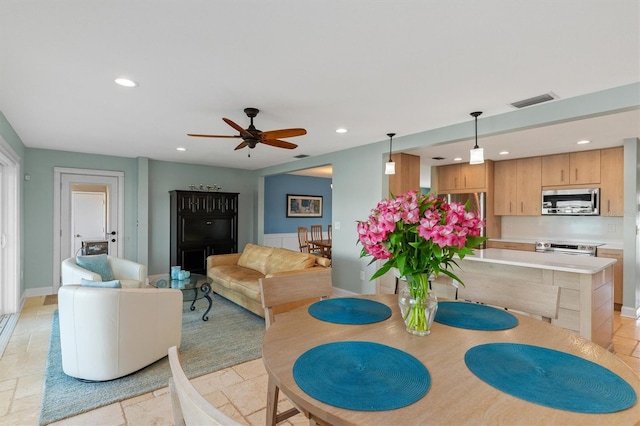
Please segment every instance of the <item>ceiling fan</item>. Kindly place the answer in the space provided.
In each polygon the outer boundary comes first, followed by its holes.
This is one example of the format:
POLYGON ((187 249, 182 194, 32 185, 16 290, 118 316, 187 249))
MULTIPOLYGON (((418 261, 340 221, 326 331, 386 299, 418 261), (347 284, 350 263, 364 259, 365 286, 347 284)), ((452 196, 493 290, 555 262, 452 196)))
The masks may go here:
POLYGON ((278 139, 305 135, 307 133, 305 129, 301 128, 295 128, 266 131, 262 131, 256 128, 253 123, 253 119, 260 111, 256 108, 245 108, 244 111, 251 121, 249 126, 246 130, 228 118, 222 118, 226 123, 241 134, 232 136, 224 135, 188 134, 188 136, 214 138, 242 138, 243 142, 236 146, 235 150, 241 149, 247 146, 251 149, 255 148, 258 143, 262 143, 279 148, 294 149, 298 146, 293 143, 278 139))

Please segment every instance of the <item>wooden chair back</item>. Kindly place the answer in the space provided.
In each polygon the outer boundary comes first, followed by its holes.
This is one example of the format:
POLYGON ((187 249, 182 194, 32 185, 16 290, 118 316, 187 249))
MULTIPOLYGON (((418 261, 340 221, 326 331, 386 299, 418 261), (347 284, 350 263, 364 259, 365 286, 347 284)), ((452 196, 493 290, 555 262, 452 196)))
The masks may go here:
POLYGON ((315 241, 319 241, 323 239, 322 230, 322 225, 311 225, 311 240, 312 244, 315 241))
POLYGON ((332 225, 330 224, 328 225, 328 229, 327 236, 329 241, 332 241, 332 225))
POLYGON ((331 297, 333 293, 331 274, 331 269, 327 268, 318 268, 318 271, 263 278, 259 279, 262 298, 262 304, 265 311, 265 318, 266 328, 268 329, 274 321, 277 314, 285 312, 309 303, 331 297))
POLYGON ((298 227, 298 239, 300 252, 307 253, 309 253, 308 232, 308 229, 305 227, 298 227))
POLYGON ((458 274, 465 284, 458 287, 458 299, 487 304, 541 316, 543 320, 549 322, 553 319, 557 318, 559 302, 560 287, 530 282, 525 285, 520 285, 500 280, 496 277, 483 277, 479 276, 462 278, 462 274, 458 274))
POLYGON ((239 425, 239 423, 228 417, 205 399, 195 388, 191 383, 185 374, 180 362, 176 345, 168 348, 168 355, 172 376, 169 383, 174 420, 175 425, 197 426, 200 425, 239 425))

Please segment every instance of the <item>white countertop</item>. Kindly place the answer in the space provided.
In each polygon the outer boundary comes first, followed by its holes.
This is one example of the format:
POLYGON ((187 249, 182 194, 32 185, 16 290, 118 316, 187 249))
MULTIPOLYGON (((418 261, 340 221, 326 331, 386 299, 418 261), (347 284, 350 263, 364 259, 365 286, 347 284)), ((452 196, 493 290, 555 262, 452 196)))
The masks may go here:
POLYGON ((483 250, 475 250, 474 255, 465 256, 464 260, 510 265, 552 270, 586 274, 594 274, 615 263, 616 259, 603 258, 587 256, 556 254, 523 251, 502 249, 487 249, 483 250))
MULTIPOLYGON (((524 238, 491 238, 490 241, 503 242, 519 243, 534 244, 538 241, 544 241, 553 240, 553 239, 546 238, 530 239, 524 238)), ((602 244, 597 247, 599 248, 615 249, 622 250, 623 248, 623 242, 605 242, 597 244, 602 244)), ((572 242, 572 240, 561 239, 563 240, 561 241, 572 242)), ((586 242, 581 240, 575 240, 575 242, 586 242)))

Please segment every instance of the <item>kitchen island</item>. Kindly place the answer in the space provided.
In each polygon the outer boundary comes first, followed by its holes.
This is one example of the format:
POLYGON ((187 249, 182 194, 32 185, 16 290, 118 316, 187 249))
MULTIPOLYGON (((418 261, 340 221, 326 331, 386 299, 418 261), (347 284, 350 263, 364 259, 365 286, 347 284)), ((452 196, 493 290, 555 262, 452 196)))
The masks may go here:
MULTIPOLYGON (((609 350, 613 350, 613 267, 615 259, 582 256, 562 255, 499 249, 475 250, 475 254, 457 261, 461 269, 453 270, 463 282, 479 279, 507 282, 511 285, 520 285, 525 286, 529 283, 545 284, 560 287, 560 296, 558 318, 552 320, 552 324, 571 330, 609 350)), ((445 283, 451 279, 441 274, 436 283, 445 283)))

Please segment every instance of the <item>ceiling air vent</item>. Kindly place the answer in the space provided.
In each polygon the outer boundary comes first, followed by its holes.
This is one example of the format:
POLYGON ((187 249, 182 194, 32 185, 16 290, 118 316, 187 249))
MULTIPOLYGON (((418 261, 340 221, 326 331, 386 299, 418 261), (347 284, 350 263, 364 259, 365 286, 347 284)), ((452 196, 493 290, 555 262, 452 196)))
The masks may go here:
POLYGON ((523 100, 511 103, 510 105, 516 108, 522 108, 541 103, 549 101, 554 99, 558 97, 551 93, 541 95, 537 96, 523 100))
POLYGON ((302 158, 306 158, 310 156, 305 154, 304 154, 300 154, 293 157, 294 158, 300 159, 302 158))

